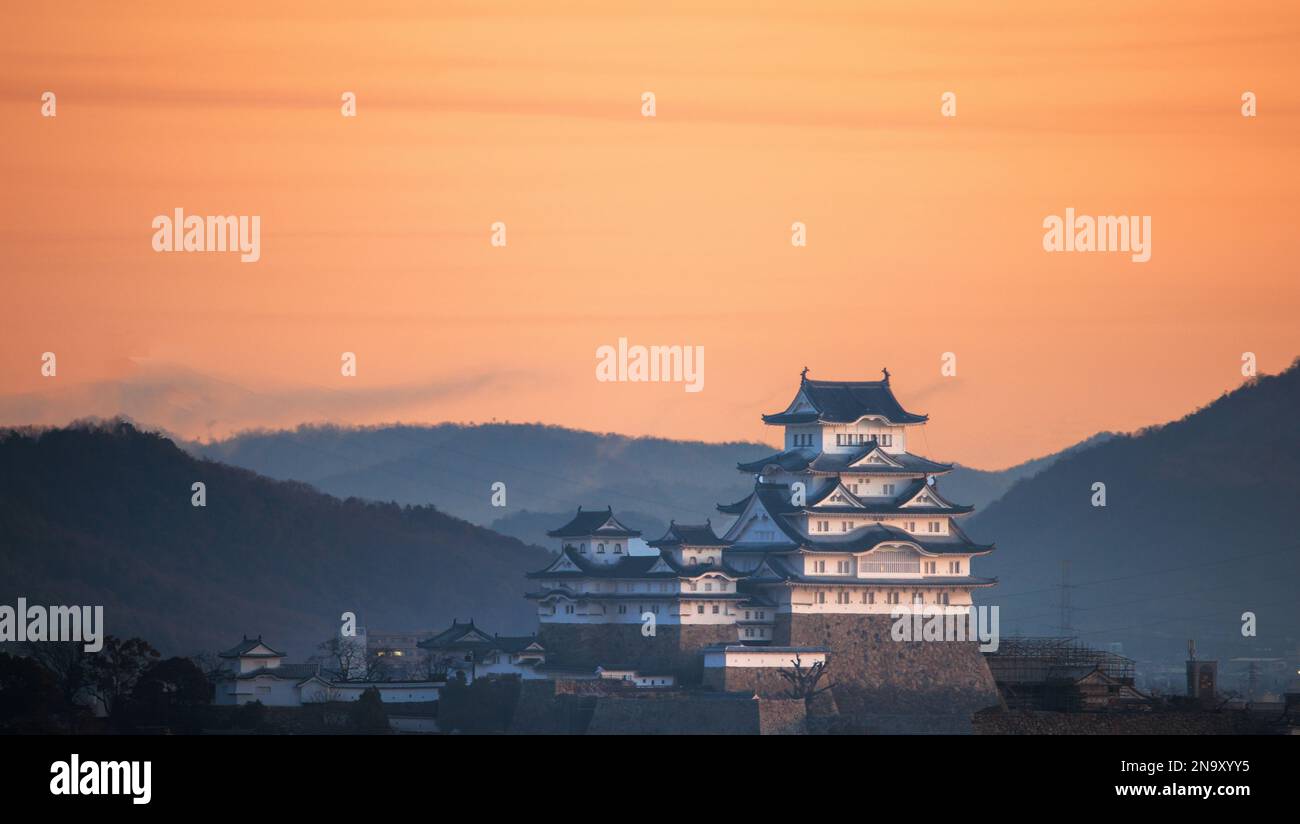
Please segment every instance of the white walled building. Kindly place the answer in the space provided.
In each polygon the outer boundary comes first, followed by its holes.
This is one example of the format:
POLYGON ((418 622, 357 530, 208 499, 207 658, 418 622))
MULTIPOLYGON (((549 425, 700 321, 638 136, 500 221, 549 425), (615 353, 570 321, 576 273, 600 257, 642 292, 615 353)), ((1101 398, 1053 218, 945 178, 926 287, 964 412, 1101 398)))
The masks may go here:
POLYGON ((542 625, 732 625, 738 645, 781 643, 781 623, 796 615, 888 615, 902 605, 923 606, 951 613, 964 613, 974 589, 993 586, 996 580, 973 576, 972 559, 992 552, 993 545, 971 542, 956 522, 974 509, 950 502, 940 493, 936 479, 953 468, 909 452, 908 445, 928 417, 905 411, 892 394, 887 369, 882 381, 820 381, 808 379, 805 369, 795 396, 783 412, 762 416, 766 424, 784 427, 784 450, 737 467, 756 476, 752 494, 717 509, 733 519, 720 537, 710 525, 672 524, 664 536, 649 543, 659 555, 629 556, 626 543, 641 534, 618 521, 611 509, 579 511, 569 523, 547 534, 559 540, 560 552, 550 566, 528 575, 538 586, 526 596, 537 603, 542 625))
POLYGON ((219 705, 240 705, 257 701, 266 706, 290 707, 329 701, 356 701, 367 688, 376 687, 384 703, 437 702, 444 682, 422 681, 388 681, 384 682, 344 681, 325 671, 317 664, 284 664, 285 655, 272 648, 259 637, 254 639, 244 638, 237 646, 218 654, 230 668, 225 677, 217 678, 213 703, 219 705))

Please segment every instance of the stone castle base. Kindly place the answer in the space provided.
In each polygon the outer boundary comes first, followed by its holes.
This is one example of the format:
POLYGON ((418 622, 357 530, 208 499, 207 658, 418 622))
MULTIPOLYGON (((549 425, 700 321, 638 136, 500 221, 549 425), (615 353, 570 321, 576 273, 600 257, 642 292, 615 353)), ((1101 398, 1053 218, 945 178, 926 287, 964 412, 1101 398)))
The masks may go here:
POLYGON ((979 710, 999 705, 1000 699, 992 674, 976 642, 918 641, 895 641, 891 634, 893 619, 887 615, 777 615, 773 644, 796 646, 823 646, 830 649, 829 664, 824 682, 831 682, 839 711, 864 726, 871 733, 934 733, 973 732, 971 716, 979 710))
MULTIPOLYGON (((828 671, 821 685, 831 684, 839 714, 867 733, 970 733, 974 712, 999 705, 999 695, 991 673, 976 642, 898 642, 891 637, 892 619, 887 615, 778 615, 775 621, 772 645, 782 646, 825 647, 830 650, 828 671)), ((702 648, 716 644, 737 644, 734 625, 662 626, 652 638, 641 635, 641 625, 542 623, 538 637, 547 650, 548 664, 578 667, 634 668, 648 674, 672 674, 685 686, 701 685, 719 692, 753 692, 765 699, 785 698, 789 685, 775 668, 734 668, 704 670, 702 648)))
POLYGON ((647 674, 672 674, 684 685, 697 685, 701 682, 703 669, 700 651, 705 646, 722 643, 736 644, 736 628, 732 625, 658 625, 654 636, 643 636, 641 624, 582 624, 540 623, 539 640, 546 649, 548 665, 588 668, 632 668, 647 674))

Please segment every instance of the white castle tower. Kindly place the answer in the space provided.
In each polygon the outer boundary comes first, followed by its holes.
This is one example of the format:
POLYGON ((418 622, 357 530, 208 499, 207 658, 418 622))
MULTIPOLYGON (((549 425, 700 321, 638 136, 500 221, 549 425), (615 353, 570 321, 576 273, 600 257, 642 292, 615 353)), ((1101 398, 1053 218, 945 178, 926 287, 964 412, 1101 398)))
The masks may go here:
POLYGON ((809 379, 805 368, 797 392, 784 411, 762 416, 766 424, 784 427, 783 449, 738 467, 756 476, 753 491, 742 500, 716 507, 730 519, 720 535, 711 524, 671 524, 665 535, 649 543, 657 555, 628 555, 626 542, 640 534, 617 520, 612 509, 584 510, 550 535, 559 540, 559 555, 544 569, 527 575, 539 585, 526 596, 538 603, 539 635, 550 660, 580 665, 627 666, 674 673, 686 684, 702 676, 700 658, 771 659, 765 666, 788 666, 792 654, 830 655, 839 702, 861 716, 932 718, 947 715, 949 723, 969 726, 969 712, 996 702, 996 686, 974 642, 910 645, 891 639, 891 614, 907 610, 963 616, 971 605, 973 590, 996 585, 996 580, 973 575, 973 560, 994 550, 992 544, 975 544, 957 523, 974 508, 947 501, 935 480, 953 467, 912 453, 908 445, 928 417, 906 411, 893 395, 887 369, 881 381, 822 381, 809 379))

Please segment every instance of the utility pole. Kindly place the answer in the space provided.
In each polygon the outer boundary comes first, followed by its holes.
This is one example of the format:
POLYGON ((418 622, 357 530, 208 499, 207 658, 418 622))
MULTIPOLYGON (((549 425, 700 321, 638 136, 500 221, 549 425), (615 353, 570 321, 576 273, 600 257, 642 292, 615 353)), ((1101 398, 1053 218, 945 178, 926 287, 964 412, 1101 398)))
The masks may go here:
POLYGON ((1072 619, 1070 572, 1070 560, 1062 560, 1062 565, 1060 591, 1060 612, 1059 625, 1063 636, 1069 637, 1073 636, 1072 619))

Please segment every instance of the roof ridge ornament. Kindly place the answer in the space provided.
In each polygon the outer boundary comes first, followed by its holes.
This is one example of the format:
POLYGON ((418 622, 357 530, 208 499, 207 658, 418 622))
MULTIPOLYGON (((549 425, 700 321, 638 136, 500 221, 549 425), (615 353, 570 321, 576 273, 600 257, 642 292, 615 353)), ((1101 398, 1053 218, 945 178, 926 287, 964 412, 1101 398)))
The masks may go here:
POLYGON ((890 381, 890 373, 886 366, 886 368, 882 368, 883 380, 884 384, 888 385, 890 381))
POLYGON ((806 365, 801 372, 801 383, 806 382, 807 380, 807 376, 809 369, 806 365))

